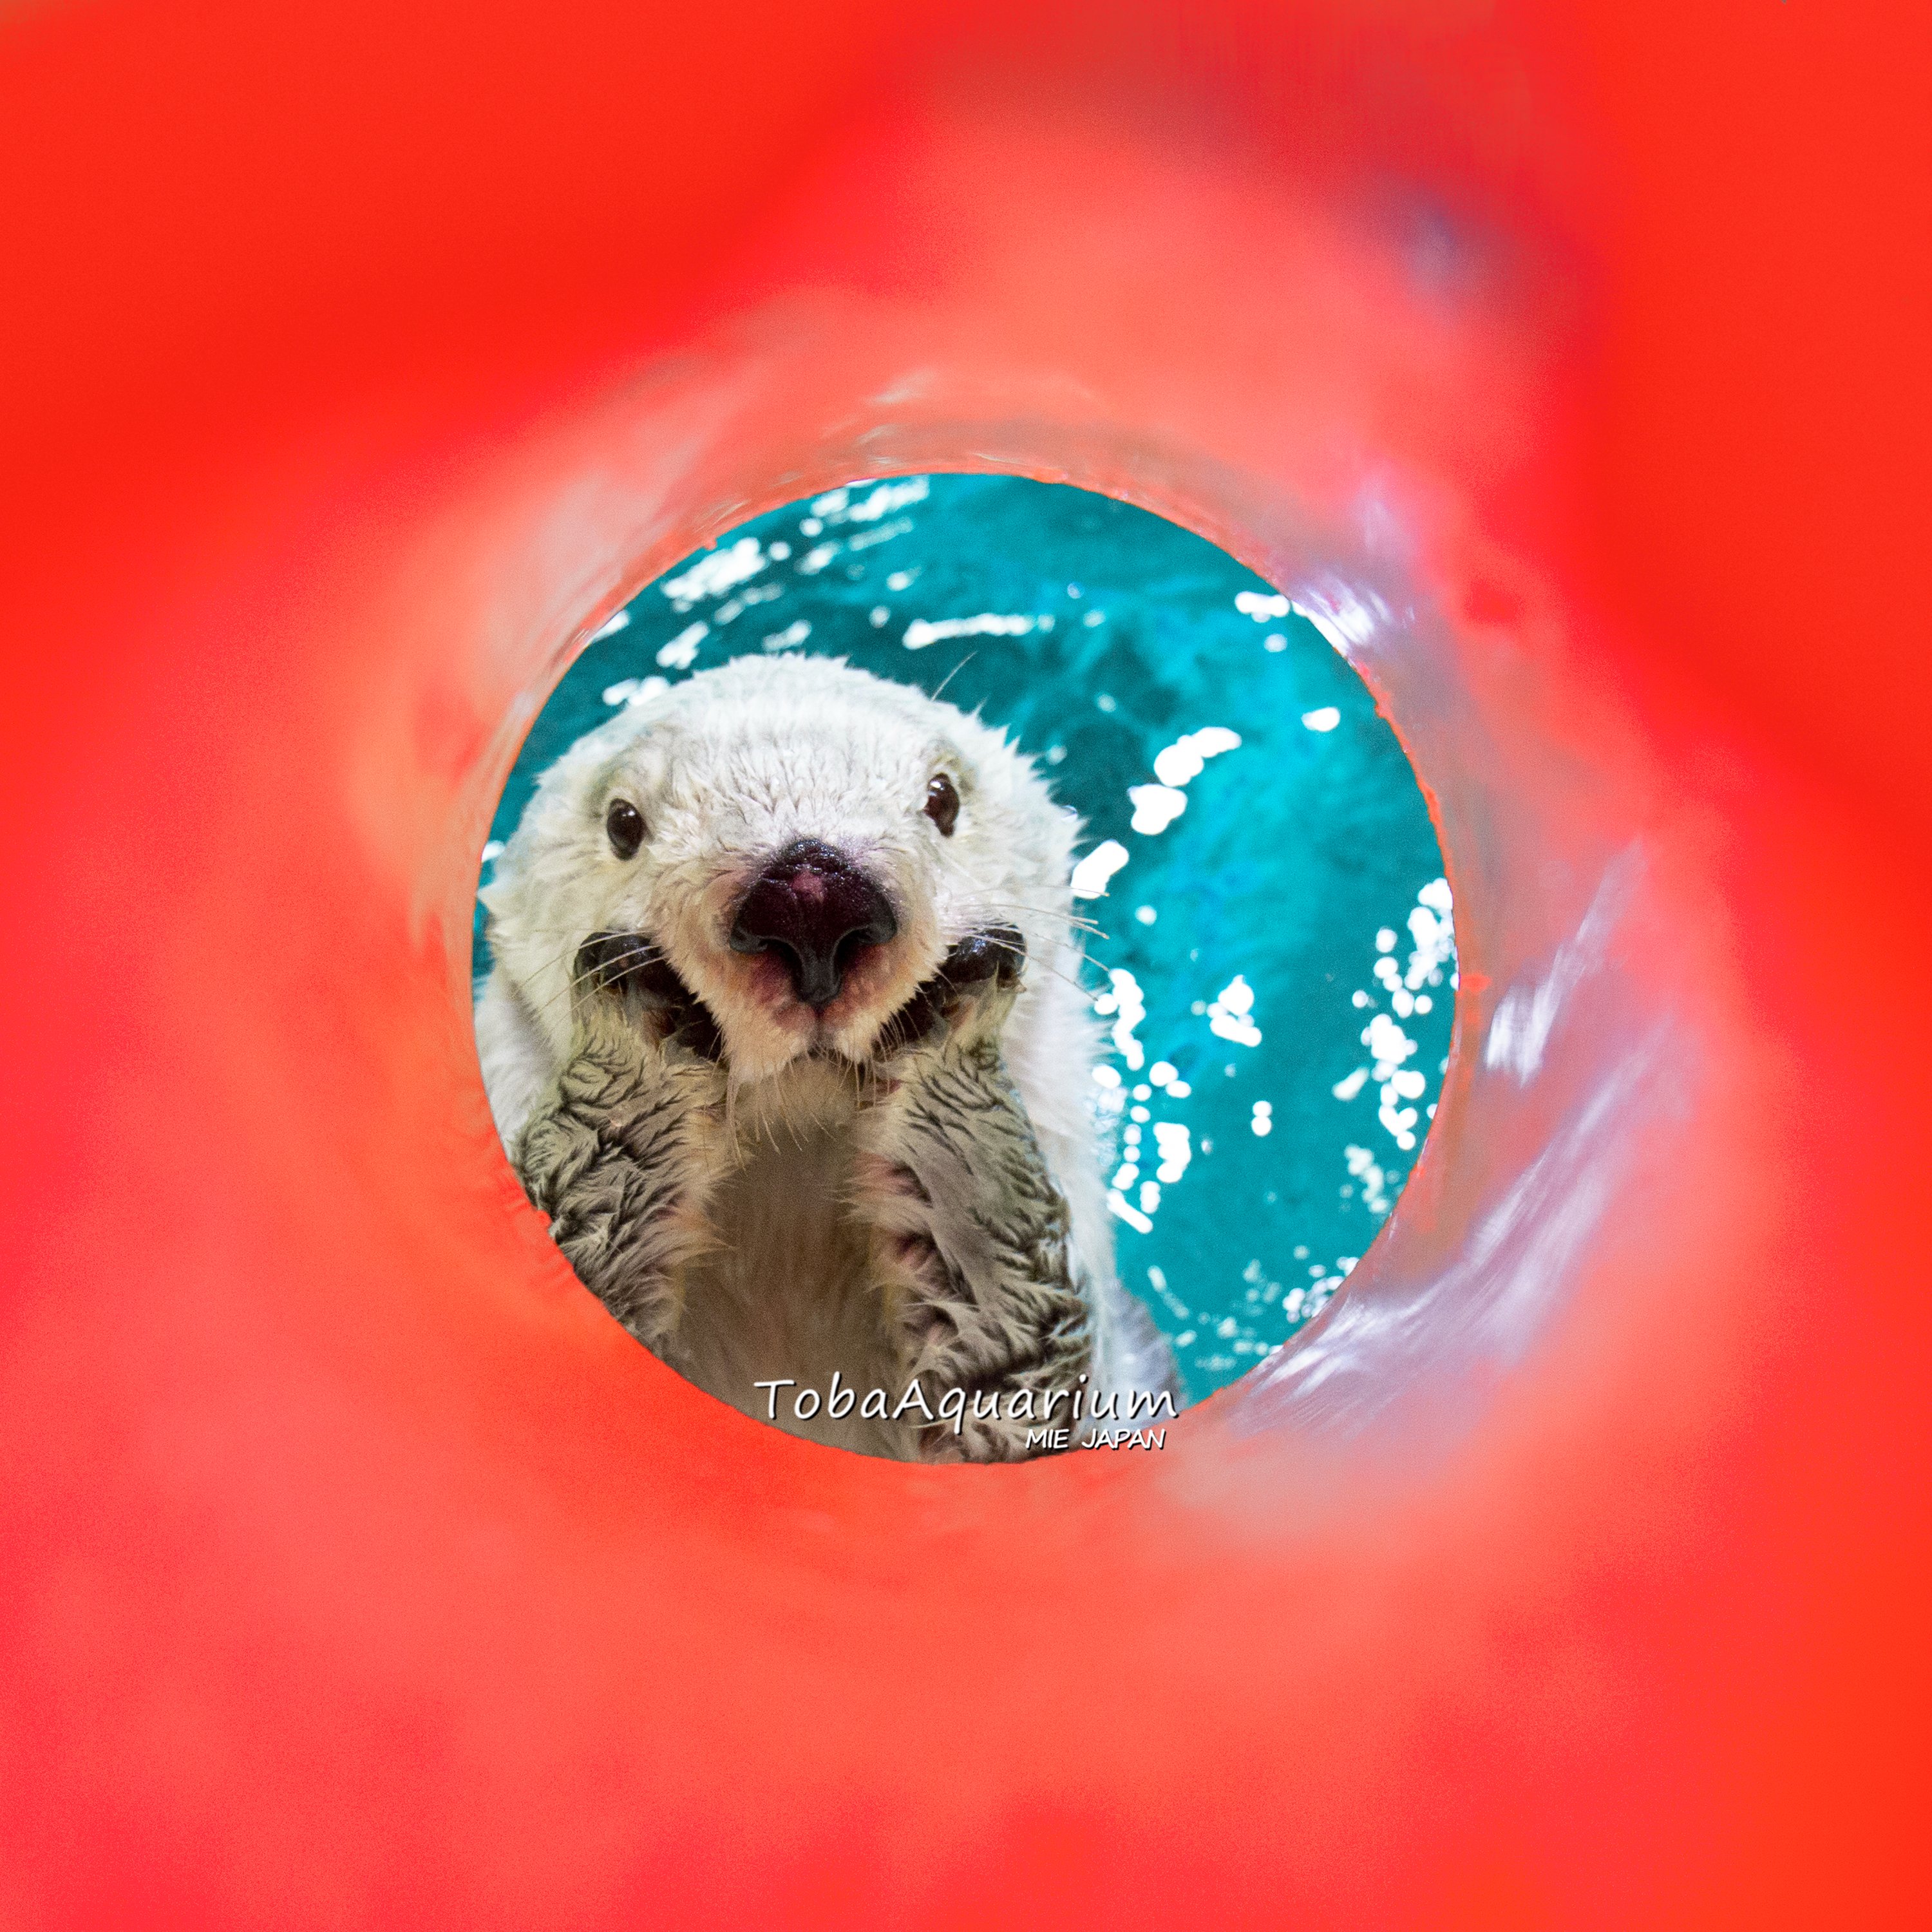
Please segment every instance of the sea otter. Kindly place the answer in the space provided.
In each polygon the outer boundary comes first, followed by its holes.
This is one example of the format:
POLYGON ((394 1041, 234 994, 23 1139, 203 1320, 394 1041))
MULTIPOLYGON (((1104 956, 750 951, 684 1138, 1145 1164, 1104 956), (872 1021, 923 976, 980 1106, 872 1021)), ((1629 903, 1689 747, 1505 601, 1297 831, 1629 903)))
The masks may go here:
POLYGON ((1101 1392, 1172 1390, 1172 1360, 1144 1310, 1117 1283, 1090 1097, 1096 1048, 1069 881, 1078 824, 1007 738, 946 703, 827 658, 790 655, 738 660, 648 695, 578 742, 546 772, 483 894, 494 962, 476 1008, 481 1061, 496 1124, 526 1190, 578 1274, 640 1342, 716 1397, 820 1441, 907 1460, 1011 1460, 1048 1446, 1101 1392), (812 1413, 786 1392, 837 1388, 890 1397, 812 1413))

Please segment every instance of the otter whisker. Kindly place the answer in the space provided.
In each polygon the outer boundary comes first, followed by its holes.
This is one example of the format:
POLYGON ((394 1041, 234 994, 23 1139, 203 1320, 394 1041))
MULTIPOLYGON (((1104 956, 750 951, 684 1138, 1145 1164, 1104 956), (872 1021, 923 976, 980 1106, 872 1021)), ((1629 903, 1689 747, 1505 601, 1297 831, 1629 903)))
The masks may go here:
MULTIPOLYGON (((573 998, 581 985, 590 976, 588 972, 580 974, 573 971, 568 977, 563 987, 557 992, 532 1005, 531 1010, 534 1016, 540 1019, 546 1018, 559 1005, 573 998)), ((559 962, 554 960, 548 963, 553 966, 559 962)))
POLYGON ((1111 938, 1095 921, 1087 917, 1016 901, 976 898, 974 903, 988 911, 1018 912, 1089 933, 1102 938, 1111 938))
MULTIPOLYGON (((1070 987, 1084 999, 1089 997, 1091 989, 1076 978, 1040 960, 1034 955, 1033 962, 1041 970, 1070 987)), ((985 935, 988 943, 999 950, 1012 954, 1024 964, 1029 956, 1026 948, 985 935)))
POLYGON ((940 699, 948 686, 979 653, 976 651, 969 651, 952 668, 931 694, 935 703, 940 699))
POLYGON ((1072 912, 1063 904, 1042 904, 1036 902, 1022 901, 1009 896, 999 902, 1046 916, 1065 920, 1076 922, 1091 922, 1083 915, 1072 912))
POLYGON ((1058 928, 1054 936, 1061 943, 1076 946, 1085 939, 1109 940, 1113 936, 1097 926, 1034 912, 1030 908, 1008 905, 996 902, 977 902, 974 910, 988 916, 1044 924, 1051 928, 1058 928))
MULTIPOLYGON (((586 984, 601 993, 644 965, 663 961, 661 952, 638 934, 637 947, 612 957, 597 957, 586 968, 574 966, 562 988, 545 1000, 532 1004, 532 1012, 541 1020, 563 1001, 572 998, 586 984)), ((544 970, 555 966, 564 958, 579 958, 588 940, 553 957, 544 970)), ((691 993, 690 1001, 701 1008, 704 1003, 691 993)))
MULTIPOLYGON (((572 970, 561 991, 535 1005, 532 1010, 538 1018, 544 1018, 561 1003, 573 998, 581 986, 595 981, 597 990, 602 991, 629 969, 616 966, 613 962, 599 961, 589 968, 572 970)), ((561 955, 549 963, 554 967, 565 955, 561 955)))
POLYGON ((1071 913, 1064 904, 1043 904, 1037 902, 1022 901, 1009 896, 1005 902, 1049 916, 1079 918, 1082 916, 1071 913))

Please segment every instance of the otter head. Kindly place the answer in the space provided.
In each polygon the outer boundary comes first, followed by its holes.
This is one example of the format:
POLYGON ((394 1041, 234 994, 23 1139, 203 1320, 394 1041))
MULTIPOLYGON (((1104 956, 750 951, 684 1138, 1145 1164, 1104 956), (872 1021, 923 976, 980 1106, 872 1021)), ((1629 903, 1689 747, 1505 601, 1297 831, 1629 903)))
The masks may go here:
POLYGON ((545 773, 484 896, 495 954, 561 1057, 568 1044, 572 976, 582 956, 662 963, 709 1010, 735 1083, 754 1083, 808 1058, 862 1062, 956 948, 990 928, 1012 928, 1027 956, 1047 961, 1064 950, 1073 820, 1003 736, 926 694, 821 658, 742 658, 656 694, 582 740, 545 773))

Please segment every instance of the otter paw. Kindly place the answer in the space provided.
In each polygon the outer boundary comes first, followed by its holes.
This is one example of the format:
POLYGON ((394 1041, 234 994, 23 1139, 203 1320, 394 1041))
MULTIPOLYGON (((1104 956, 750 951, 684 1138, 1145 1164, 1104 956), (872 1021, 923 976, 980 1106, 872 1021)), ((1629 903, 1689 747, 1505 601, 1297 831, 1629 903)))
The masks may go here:
POLYGON ((607 1024, 617 1017, 662 1045, 676 1046, 716 1064, 722 1058, 722 1037, 710 1011, 655 946, 640 934, 606 932, 593 934, 580 948, 574 962, 573 981, 580 1018, 607 1024))
POLYGON ((1028 951, 1024 935, 1014 928, 1000 925, 968 934, 952 946, 935 973, 881 1028, 874 1054, 884 1060, 913 1048, 974 1030, 974 1022, 989 1019, 996 1024, 1020 982, 1028 951))

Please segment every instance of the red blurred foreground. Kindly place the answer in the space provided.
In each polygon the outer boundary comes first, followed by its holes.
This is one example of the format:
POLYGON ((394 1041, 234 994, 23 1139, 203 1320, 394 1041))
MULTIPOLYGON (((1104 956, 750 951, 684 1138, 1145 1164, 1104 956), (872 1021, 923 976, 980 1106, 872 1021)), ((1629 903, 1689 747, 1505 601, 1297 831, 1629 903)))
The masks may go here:
POLYGON ((1926 656, 1930 16, 1922 7, 1773 4, 1465 4, 990 8, 937 28, 898 7, 334 6, 16 6, 0 27, 6 776, 7 1288, 0 1376, 0 1916, 13 1925, 1707 1925, 1924 1923, 1928 1400, 1926 656), (1166 1451, 987 1470, 908 1470, 811 1448, 720 1409, 619 1334, 549 1248, 490 1133, 466 1017, 468 905, 493 794, 532 711, 586 629, 640 581, 747 513, 862 472, 1004 467, 1114 490, 1224 540, 1330 620, 1401 730, 1436 804, 1457 892, 1465 997, 1449 1104, 1397 1216, 1318 1333, 1170 1431, 1166 1451))

